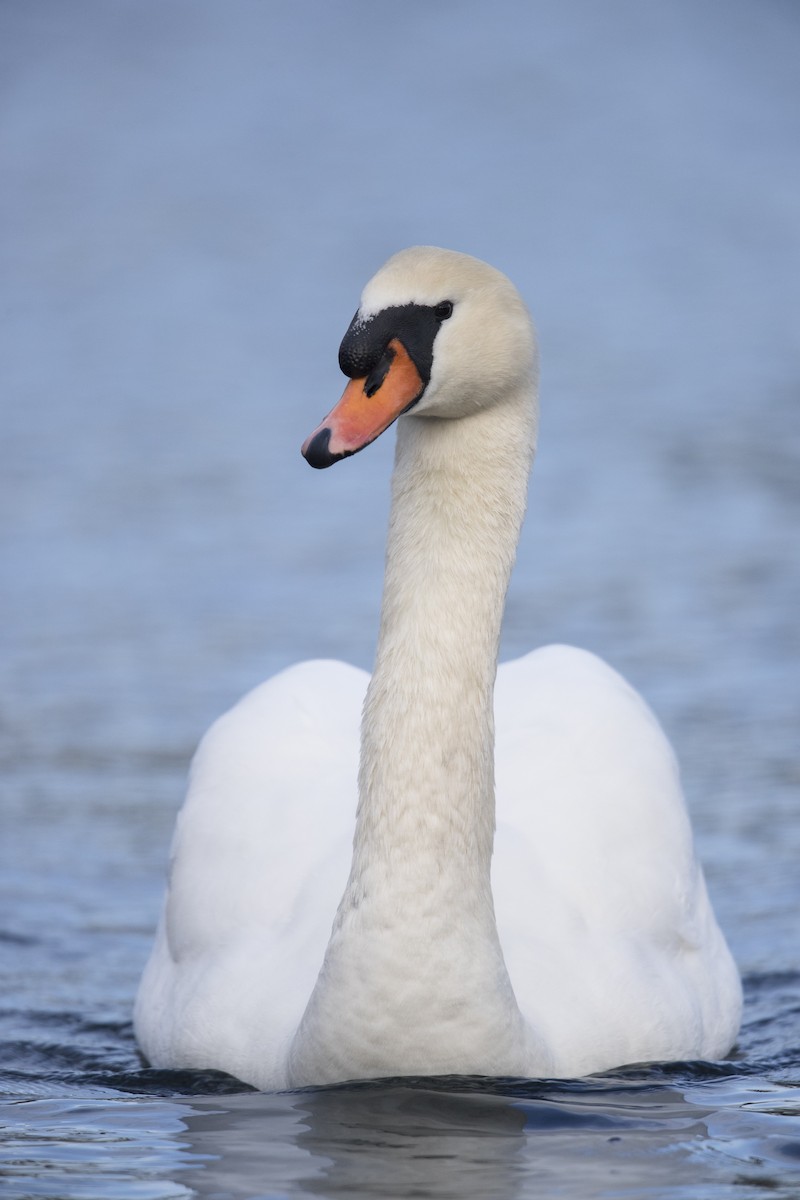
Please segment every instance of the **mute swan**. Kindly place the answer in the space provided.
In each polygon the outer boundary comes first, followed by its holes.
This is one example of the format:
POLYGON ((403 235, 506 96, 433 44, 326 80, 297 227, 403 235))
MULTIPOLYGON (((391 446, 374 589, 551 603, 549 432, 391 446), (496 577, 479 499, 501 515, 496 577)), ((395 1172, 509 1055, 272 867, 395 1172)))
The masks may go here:
POLYGON ((220 1068, 265 1090, 391 1075, 464 1074, 571 1077, 637 1061, 724 1056, 740 1025, 739 977, 709 904, 670 746, 646 705, 618 674, 587 651, 549 646, 501 667, 494 690, 502 609, 524 511, 537 422, 536 347, 527 309, 506 276, 474 258, 427 246, 397 253, 368 284, 340 350, 340 365, 350 380, 341 400, 302 448, 311 466, 324 467, 365 447, 399 416, 384 594, 374 675, 337 662, 303 662, 256 688, 209 730, 193 761, 188 797, 178 817, 164 914, 136 1002, 135 1026, 141 1049, 154 1066, 220 1068), (360 768, 357 748, 362 703, 360 768))

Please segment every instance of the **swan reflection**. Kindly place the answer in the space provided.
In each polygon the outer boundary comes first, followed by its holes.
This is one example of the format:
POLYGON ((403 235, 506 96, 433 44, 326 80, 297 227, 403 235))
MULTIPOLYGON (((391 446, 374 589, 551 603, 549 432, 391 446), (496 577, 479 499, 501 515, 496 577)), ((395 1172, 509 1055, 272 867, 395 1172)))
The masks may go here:
POLYGON ((177 1182, 191 1187, 198 1196, 232 1198, 290 1195, 453 1198, 491 1196, 551 1195, 565 1187, 579 1189, 582 1196, 595 1195, 594 1186, 608 1187, 610 1173, 630 1187, 691 1181, 697 1175, 691 1145, 707 1134, 706 1119, 713 1108, 695 1105, 676 1088, 605 1083, 506 1085, 511 1094, 497 1093, 503 1082, 455 1080, 385 1081, 280 1094, 254 1094, 187 1100, 186 1124, 193 1163, 177 1182))

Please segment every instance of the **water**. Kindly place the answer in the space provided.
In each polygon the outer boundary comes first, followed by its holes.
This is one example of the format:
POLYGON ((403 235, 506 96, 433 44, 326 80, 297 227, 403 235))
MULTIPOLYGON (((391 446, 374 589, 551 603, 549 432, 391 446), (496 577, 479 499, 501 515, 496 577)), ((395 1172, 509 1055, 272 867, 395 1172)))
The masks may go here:
POLYGON ((800 886, 798 621, 800 194, 797 7, 782 0, 568 3, 369 4, 11 0, 0 9, 2 212, 0 366, 3 402, 1 751, 3 772, 0 921, 3 1126, 1 1193, 10 1197, 345 1196, 794 1197, 800 1187, 800 886), (167 844, 193 746, 207 723, 247 688, 295 659, 328 654, 369 667, 376 627, 392 439, 328 473, 309 472, 297 447, 340 392, 335 353, 364 281, 392 250, 418 241, 447 245, 484 257, 511 273, 537 315, 543 354, 542 440, 506 623, 505 656, 557 639, 591 647, 625 672, 653 703, 677 747, 715 906, 746 980, 743 1036, 729 1063, 636 1067, 581 1082, 418 1080, 260 1096, 221 1076, 150 1071, 137 1059, 129 1008, 157 915, 167 844))

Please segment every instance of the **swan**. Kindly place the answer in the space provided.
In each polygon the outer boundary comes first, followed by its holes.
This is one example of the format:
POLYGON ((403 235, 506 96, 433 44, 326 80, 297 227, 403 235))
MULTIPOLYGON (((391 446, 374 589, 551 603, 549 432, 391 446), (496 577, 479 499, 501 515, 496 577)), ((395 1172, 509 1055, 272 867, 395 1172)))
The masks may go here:
POLYGON ((504 274, 471 256, 431 247, 414 247, 394 255, 368 283, 340 349, 340 366, 350 380, 339 403, 302 446, 308 463, 321 469, 362 449, 398 420, 382 610, 374 674, 332 661, 299 663, 256 688, 210 728, 193 759, 187 798, 176 822, 166 902, 135 1004, 135 1030, 143 1055, 155 1066, 221 1069, 264 1090, 387 1076, 450 1074, 571 1078, 637 1061, 718 1058, 729 1052, 739 1029, 740 979, 709 902, 670 745, 644 701, 613 669, 587 651, 548 645, 496 670, 501 618, 524 510, 537 430, 537 351, 532 323, 520 295, 504 274))

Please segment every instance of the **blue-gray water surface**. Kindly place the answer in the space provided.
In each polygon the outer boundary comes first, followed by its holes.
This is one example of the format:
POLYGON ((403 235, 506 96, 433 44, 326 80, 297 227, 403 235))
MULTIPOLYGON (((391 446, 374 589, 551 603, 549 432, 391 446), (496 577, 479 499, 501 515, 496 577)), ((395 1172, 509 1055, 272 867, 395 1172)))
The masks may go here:
POLYGON ((2 766, 0 1194, 14 1198, 347 1197, 796 1197, 800 1192, 800 687, 798 683, 800 588, 800 342, 800 8, 789 0, 603 0, 408 0, 404 5, 324 0, 7 0, 0 8, 0 304, 2 571, 0 746, 2 766), (542 349, 542 430, 529 511, 506 616, 504 656, 550 641, 571 641, 601 653, 647 695, 676 745, 713 901, 745 979, 746 1015, 739 1044, 727 1062, 635 1066, 583 1081, 401 1079, 265 1096, 219 1074, 155 1072, 137 1057, 129 1015, 157 915, 170 832, 194 744, 211 720, 250 686, 296 659, 331 655, 369 667, 377 622, 392 435, 331 472, 309 472, 297 447, 341 392, 335 353, 366 279, 394 249, 422 241, 482 256, 511 274, 536 314, 542 349))

